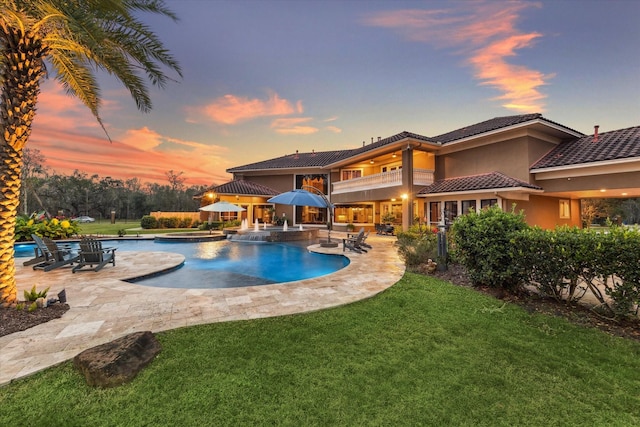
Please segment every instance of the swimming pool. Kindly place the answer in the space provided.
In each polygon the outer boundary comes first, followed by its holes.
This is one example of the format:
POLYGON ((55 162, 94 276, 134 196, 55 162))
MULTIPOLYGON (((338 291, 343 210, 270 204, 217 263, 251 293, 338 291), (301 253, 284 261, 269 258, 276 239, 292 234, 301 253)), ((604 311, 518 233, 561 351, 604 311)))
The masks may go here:
MULTIPOLYGON (((185 256, 185 262, 183 267, 172 272, 134 281, 141 285, 156 287, 187 288, 201 289, 239 287, 291 282, 320 276, 332 273, 348 265, 348 257, 313 253, 306 250, 307 241, 303 247, 292 243, 235 243, 224 240, 192 243, 182 242, 159 242, 151 240, 103 240, 103 246, 118 247, 118 251, 162 251, 179 253, 185 256)), ((16 257, 33 257, 33 244, 16 244, 16 257)))

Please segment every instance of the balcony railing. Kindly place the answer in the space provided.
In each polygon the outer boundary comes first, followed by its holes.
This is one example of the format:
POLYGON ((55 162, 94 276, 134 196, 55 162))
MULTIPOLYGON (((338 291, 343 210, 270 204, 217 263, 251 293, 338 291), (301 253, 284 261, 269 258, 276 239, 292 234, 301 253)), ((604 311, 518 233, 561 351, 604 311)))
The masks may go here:
MULTIPOLYGON (((366 190, 382 188, 402 185, 402 170, 395 170, 393 171, 380 173, 333 183, 333 194, 338 194, 342 193, 366 190)), ((426 186, 432 184, 434 180, 433 174, 433 170, 421 169, 414 169, 413 175, 414 185, 422 185, 426 186)))

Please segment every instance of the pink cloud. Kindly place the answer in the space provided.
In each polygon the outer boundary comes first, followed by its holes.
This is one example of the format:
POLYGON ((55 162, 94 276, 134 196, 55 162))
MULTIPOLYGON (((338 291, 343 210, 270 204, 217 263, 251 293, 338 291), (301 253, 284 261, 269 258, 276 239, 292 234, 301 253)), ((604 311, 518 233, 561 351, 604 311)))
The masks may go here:
POLYGON ((299 101, 296 105, 285 99, 280 98, 277 94, 272 94, 267 100, 253 99, 228 94, 215 100, 203 108, 204 114, 210 119, 219 123, 232 125, 237 123, 262 117, 287 115, 302 111, 302 105, 299 101))
MULTIPOLYGON (((45 166, 56 173, 69 174, 75 170, 124 180, 135 177, 145 181, 167 183, 165 172, 169 170, 184 171, 187 185, 207 185, 226 182, 231 177, 223 171, 233 165, 223 157, 227 152, 226 148, 167 136, 147 127, 132 129, 118 129, 108 127, 113 142, 109 142, 104 133, 86 107, 73 97, 67 96, 58 85, 48 83, 43 86, 38 105, 38 112, 34 121, 28 147, 39 149, 45 157, 45 166)), ((114 108, 119 104, 111 101, 104 104, 114 108)))
POLYGON ((138 129, 128 129, 120 139, 122 143, 144 150, 151 150, 159 146, 163 141, 161 135, 145 126, 145 127, 138 129))
POLYGON ((342 133, 342 129, 335 126, 326 126, 325 129, 330 132, 335 133, 342 133))
POLYGON ((466 63, 472 67, 475 78, 479 80, 480 84, 492 87, 503 94, 493 99, 504 100, 503 107, 524 112, 543 112, 545 95, 538 90, 554 75, 508 63, 506 59, 515 56, 518 50, 532 46, 537 39, 543 36, 539 33, 523 33, 516 28, 516 23, 525 9, 532 7, 540 7, 540 3, 526 2, 478 2, 458 3, 459 7, 450 9, 424 10, 417 9, 382 12, 366 16, 363 21, 367 25, 382 27, 395 30, 409 40, 430 44, 438 48, 456 48, 456 53, 466 56, 466 63))
POLYGON ((304 126, 303 124, 307 123, 313 119, 310 118, 280 118, 273 121, 270 127, 275 130, 275 132, 282 134, 294 134, 301 135, 310 134, 318 132, 319 128, 312 126, 304 126))

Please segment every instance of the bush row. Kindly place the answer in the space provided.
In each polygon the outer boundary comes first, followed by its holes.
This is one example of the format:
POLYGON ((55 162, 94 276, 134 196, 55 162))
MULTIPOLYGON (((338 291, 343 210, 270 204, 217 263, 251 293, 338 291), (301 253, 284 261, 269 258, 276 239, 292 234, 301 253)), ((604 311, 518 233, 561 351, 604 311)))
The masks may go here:
POLYGON ((141 227, 144 229, 174 228, 197 228, 201 222, 195 221, 191 218, 167 217, 163 217, 157 218, 151 215, 147 215, 142 217, 141 222, 141 227))
POLYGON ((589 289, 600 303, 599 308, 608 315, 619 318, 638 314, 640 295, 640 233, 635 230, 612 226, 607 233, 568 227, 558 227, 554 230, 544 230, 526 225, 523 213, 504 212, 496 206, 456 218, 452 228, 452 250, 455 257, 468 270, 471 280, 476 284, 513 290, 526 284, 534 285, 540 293, 560 301, 577 302, 589 289))
POLYGON ((422 224, 412 225, 407 231, 401 231, 397 232, 397 246, 400 254, 403 258, 407 267, 413 270, 418 268, 421 265, 427 263, 429 259, 439 262, 445 261, 437 259, 437 230, 422 224))
POLYGON ((228 221, 222 222, 223 221, 201 222, 190 218, 168 217, 162 217, 158 218, 150 215, 146 215, 141 220, 141 227, 144 229, 180 228, 197 228, 203 230, 213 230, 222 228, 239 226, 242 222, 239 220, 228 221))

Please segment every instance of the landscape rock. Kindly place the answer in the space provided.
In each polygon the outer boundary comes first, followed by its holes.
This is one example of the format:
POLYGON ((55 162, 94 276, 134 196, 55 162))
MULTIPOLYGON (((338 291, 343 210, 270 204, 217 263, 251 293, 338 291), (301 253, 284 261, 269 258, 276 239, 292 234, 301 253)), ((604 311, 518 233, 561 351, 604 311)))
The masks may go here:
POLYGON ((110 342, 83 351, 74 358, 74 365, 83 375, 89 385, 103 388, 114 387, 130 381, 145 367, 150 363, 161 350, 160 344, 151 331, 144 331, 130 334, 110 342))

